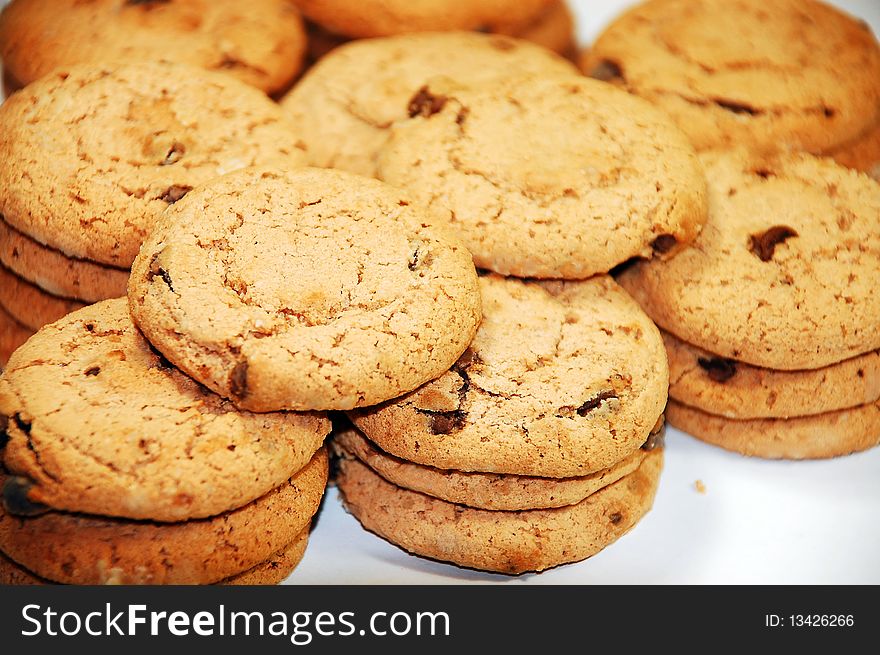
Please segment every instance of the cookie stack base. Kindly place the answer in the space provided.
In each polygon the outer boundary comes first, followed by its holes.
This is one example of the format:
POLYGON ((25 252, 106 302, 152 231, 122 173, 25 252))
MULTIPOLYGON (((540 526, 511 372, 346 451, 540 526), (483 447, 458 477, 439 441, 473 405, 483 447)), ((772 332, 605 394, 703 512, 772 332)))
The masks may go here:
POLYGON ((574 504, 558 508, 505 511, 478 509, 450 502, 392 484, 354 456, 344 454, 338 464, 337 485, 342 493, 344 505, 366 528, 413 554, 474 569, 510 574, 539 571, 592 556, 627 533, 650 510, 658 485, 663 459, 662 448, 647 452, 641 464, 634 471, 574 504))

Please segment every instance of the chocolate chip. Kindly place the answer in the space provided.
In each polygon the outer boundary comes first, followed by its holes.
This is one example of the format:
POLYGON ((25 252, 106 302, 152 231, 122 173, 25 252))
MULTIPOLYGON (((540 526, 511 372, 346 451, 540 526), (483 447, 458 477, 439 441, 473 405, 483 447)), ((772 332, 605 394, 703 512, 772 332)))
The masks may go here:
POLYGON ((84 373, 85 376, 96 376, 100 373, 101 369, 99 366, 95 366, 88 368, 84 373))
POLYGON ((600 406, 604 401, 618 398, 614 390, 607 390, 602 391, 592 398, 583 403, 576 411, 579 416, 583 417, 600 406))
POLYGON ((797 237, 798 233, 792 228, 785 226, 774 226, 762 233, 751 235, 749 241, 749 248, 760 260, 765 262, 770 261, 773 256, 776 246, 781 243, 792 237, 797 237))
POLYGON ((164 166, 171 165, 179 161, 183 156, 186 151, 185 147, 182 143, 174 142, 160 165, 164 166))
POLYGON ((482 363, 480 356, 470 347, 468 347, 456 362, 454 366, 457 370, 462 371, 467 369, 474 365, 477 365, 482 363))
POLYGON ((164 201, 169 204, 174 204, 185 196, 188 192, 192 190, 192 187, 187 185, 172 185, 166 189, 164 193, 157 198, 164 201))
POLYGON ((13 420, 20 431, 26 435, 30 435, 32 427, 32 423, 23 419, 20 413, 15 413, 13 416, 13 420))
POLYGON ((822 109, 824 117, 828 118, 832 118, 836 115, 836 111, 832 108, 831 107, 823 106, 822 109))
POLYGON ((699 357, 698 362, 699 366, 704 369, 709 377, 714 381, 719 383, 723 383, 732 378, 736 373, 736 364, 735 360, 717 357, 707 358, 699 357))
POLYGON ((449 434, 460 429, 464 426, 465 412, 457 410, 446 412, 428 412, 430 415, 430 422, 429 427, 432 434, 439 435, 449 434))
POLYGON ((664 431, 665 424, 663 424, 660 429, 651 433, 641 447, 642 450, 650 452, 655 449, 663 447, 665 442, 665 429, 664 431))
POLYGON ((150 261, 150 266, 147 275, 148 281, 152 282, 155 277, 159 276, 173 293, 174 290, 172 281, 169 273, 165 269, 160 266, 158 260, 162 251, 154 253, 150 261))
POLYGON ((621 521, 623 517, 621 513, 619 512, 615 512, 609 515, 609 519, 611 523, 616 525, 617 524, 621 521))
POLYGON ((670 234, 662 234, 657 237, 654 240, 651 244, 652 249, 659 254, 664 254, 670 251, 677 243, 676 237, 670 234))
POLYGON ((247 395, 248 391, 247 380, 248 364, 247 360, 240 360, 233 369, 230 375, 229 380, 230 393, 235 397, 239 399, 243 399, 247 395))
POLYGON ((422 86, 410 100, 408 106, 408 114, 411 119, 417 116, 429 117, 441 111, 445 105, 448 99, 446 96, 432 94, 427 86, 422 86))
POLYGON ((595 65, 588 75, 591 77, 603 81, 624 80, 624 75, 621 67, 619 63, 608 59, 603 59, 595 65))
POLYGON ((736 114, 744 114, 753 116, 760 115, 762 111, 754 107, 742 102, 718 98, 711 100, 721 108, 736 114))
POLYGON ((860 378, 864 378, 865 374, 864 370, 862 369, 858 369, 857 374, 858 377, 860 378))
POLYGON ((753 174, 765 180, 775 175, 772 171, 766 168, 759 168, 752 171, 753 174))
POLYGON ((28 497, 29 491, 34 485, 33 481, 27 478, 19 476, 10 476, 6 481, 2 490, 4 508, 11 514, 22 516, 35 516, 49 511, 49 508, 42 504, 31 501, 28 497))
POLYGON ((94 332, 96 326, 92 323, 86 323, 84 327, 89 332, 94 332))

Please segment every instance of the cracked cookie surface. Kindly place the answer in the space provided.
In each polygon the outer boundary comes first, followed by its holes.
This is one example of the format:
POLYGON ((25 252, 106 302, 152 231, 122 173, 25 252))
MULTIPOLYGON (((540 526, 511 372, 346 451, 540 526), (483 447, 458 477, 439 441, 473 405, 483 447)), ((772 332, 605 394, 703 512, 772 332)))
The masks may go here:
POLYGON ((16 499, 27 505, 43 505, 57 509, 128 518, 173 521, 213 515, 246 504, 282 483, 308 462, 331 428, 325 415, 288 413, 256 414, 240 411, 169 365, 146 341, 131 321, 125 299, 115 299, 87 307, 43 329, 12 356, 0 380, 0 414, 9 418, 4 430, 8 440, 1 454, 7 471, 25 480, 16 499))
POLYGON ((705 412, 735 419, 782 418, 820 414, 874 402, 880 399, 880 351, 872 351, 826 367, 811 370, 781 371, 753 366, 730 359, 719 357, 705 350, 687 343, 666 332, 662 332, 668 355, 670 374, 669 397, 705 412))
POLYGON ((280 409, 349 409, 387 400, 435 378, 455 362, 472 338, 480 319, 479 285, 470 253, 455 238, 432 226, 430 216, 410 203, 405 193, 380 182, 338 171, 311 168, 292 171, 258 168, 232 174, 196 190, 172 209, 145 244, 133 267, 128 296, 133 316, 150 341, 175 364, 240 407, 261 411, 280 409))
POLYGON ((880 348, 880 298, 875 289, 880 273, 880 185, 864 175, 839 166, 832 161, 806 154, 752 155, 740 151, 728 153, 706 153, 701 157, 709 184, 709 220, 692 246, 668 261, 637 262, 618 278, 659 326, 683 340, 721 356, 761 367, 783 370, 818 369, 880 348))
POLYGON ((295 133, 279 108, 261 92, 229 77, 195 68, 159 63, 147 63, 117 67, 79 66, 58 70, 10 97, 0 107, 0 156, 5 161, 0 171, 0 213, 8 224, 35 240, 71 256, 127 269, 153 224, 171 204, 180 200, 189 190, 217 176, 247 166, 282 161, 291 167, 304 163, 303 153, 294 146, 295 133))
POLYGON ((611 467, 586 476, 564 479, 558 479, 458 471, 424 466, 408 462, 383 451, 354 428, 335 435, 333 442, 335 451, 343 457, 355 457, 391 483, 397 486, 429 495, 445 501, 479 509, 513 511, 532 509, 561 507, 577 503, 593 493, 613 483, 636 470, 647 454, 646 450, 639 449, 611 467))
POLYGON ((578 279, 604 272, 633 257, 670 256, 697 235, 706 215, 706 184, 693 147, 669 119, 642 100, 596 80, 560 76, 550 79, 535 76, 515 78, 482 88, 465 88, 450 80, 434 79, 411 98, 409 119, 396 123, 378 158, 377 173, 379 178, 409 191, 422 203, 445 216, 473 253, 476 265, 510 276, 578 279))
POLYGON ((0 264, 0 305, 21 324, 36 331, 43 326, 85 306, 82 302, 52 295, 16 275, 0 264))
POLYGON ((222 72, 269 93, 284 89, 300 69, 305 47, 305 35, 300 14, 288 0, 249 0, 245 3, 234 0, 95 0, 13 0, 0 15, 0 51, 5 67, 21 85, 28 84, 59 67, 88 63, 115 64, 159 60, 191 65, 222 72))
POLYGON ((295 541, 309 524, 323 497, 328 471, 326 450, 322 447, 301 470, 277 487, 243 507, 209 518, 162 524, 52 511, 33 517, 14 516, 0 506, 0 549, 11 559, 41 577, 66 584, 208 584, 239 574, 265 561, 295 541))
POLYGON ((100 265, 89 260, 69 258, 59 251, 45 246, 14 229, 4 221, 0 219, 0 263, 22 278, 29 281, 49 293, 61 297, 79 299, 88 303, 124 296, 126 292, 129 270, 100 265))
POLYGON ((580 282, 529 283, 493 275, 480 278, 483 301, 483 321, 470 347, 448 373, 407 395, 381 405, 350 413, 354 424, 384 451, 411 462, 443 469, 559 478, 581 476, 613 466, 643 445, 657 423, 667 399, 668 372, 666 356, 659 332, 633 300, 607 275, 580 282))
POLYGON ((601 34, 581 62, 585 73, 616 83, 667 111, 688 135, 698 149, 739 146, 804 150, 818 153, 852 139, 876 119, 880 102, 880 48, 869 27, 829 5, 811 0, 654 0, 640 4, 618 18, 601 34))
POLYGON ((461 506, 393 485, 357 460, 342 460, 337 483, 345 506, 365 527, 411 553, 471 568, 513 574, 546 569, 592 556, 628 532, 650 510, 658 486, 663 460, 663 449, 656 449, 648 454, 640 466, 633 472, 576 504, 560 508, 530 510, 514 512, 482 510, 461 506))
POLYGON ((880 401, 841 410, 803 417, 751 419, 740 420, 730 419, 701 411, 671 399, 666 412, 669 424, 703 441, 740 454, 771 459, 812 459, 842 456, 872 448, 880 443, 880 401))
POLYGON ((571 63, 535 45, 509 37, 460 32, 413 34, 351 42, 339 47, 318 62, 282 100, 281 105, 296 127, 298 136, 306 146, 309 162, 314 166, 338 168, 369 176, 375 175, 375 156, 388 136, 388 128, 396 121, 406 118, 409 100, 418 89, 434 76, 441 75, 472 85, 490 84, 513 71, 546 75, 570 75, 578 72, 571 63))
POLYGON ((308 18, 336 33, 358 38, 386 36, 410 32, 466 30, 483 28, 492 31, 499 26, 524 24, 539 16, 552 0, 438 0, 356 0, 293 0, 308 18))

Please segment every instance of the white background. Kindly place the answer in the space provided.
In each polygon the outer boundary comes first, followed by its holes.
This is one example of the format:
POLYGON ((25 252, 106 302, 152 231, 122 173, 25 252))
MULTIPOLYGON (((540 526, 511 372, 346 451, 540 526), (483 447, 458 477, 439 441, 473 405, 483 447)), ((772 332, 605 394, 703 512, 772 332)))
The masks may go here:
MULTIPOLYGON (((632 532, 591 559, 541 573, 512 577, 476 572, 412 556, 365 530, 341 508, 335 487, 328 490, 303 561, 286 582, 290 584, 424 584, 475 583, 525 584, 734 583, 880 583, 880 449, 830 461, 808 462, 773 462, 745 458, 704 444, 671 428, 667 430, 666 465, 654 508, 632 532), (706 485, 705 494, 697 493, 694 482, 699 479, 706 485)), ((607 22, 632 2, 570 1, 577 12, 580 42, 587 45, 607 22)), ((834 2, 867 21, 880 34, 880 0, 853 0, 834 2)))
MULTIPOLYGON (((491 583, 505 584, 754 583, 880 583, 880 449, 830 461, 808 462, 774 462, 745 458, 704 444, 671 428, 667 430, 666 465, 654 509, 626 536, 591 559, 541 573, 513 577, 476 572, 412 556, 365 530, 341 508, 335 488, 329 489, 303 561, 288 580, 289 584, 401 583, 406 584, 491 583), (694 484, 699 478, 706 486, 705 494, 697 493, 694 484)), ((590 1, 572 3, 578 13, 580 42, 588 44, 609 20, 632 2, 590 1)), ((857 0, 835 3, 864 19, 880 34, 880 0, 857 0)))

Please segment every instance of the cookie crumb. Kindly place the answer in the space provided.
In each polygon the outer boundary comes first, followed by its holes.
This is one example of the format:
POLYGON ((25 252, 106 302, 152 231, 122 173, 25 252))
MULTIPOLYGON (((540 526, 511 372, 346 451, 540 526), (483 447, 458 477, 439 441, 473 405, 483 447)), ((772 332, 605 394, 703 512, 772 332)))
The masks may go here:
POLYGON ((698 478, 694 483, 694 487, 697 492, 701 494, 705 494, 707 489, 703 481, 698 478))

